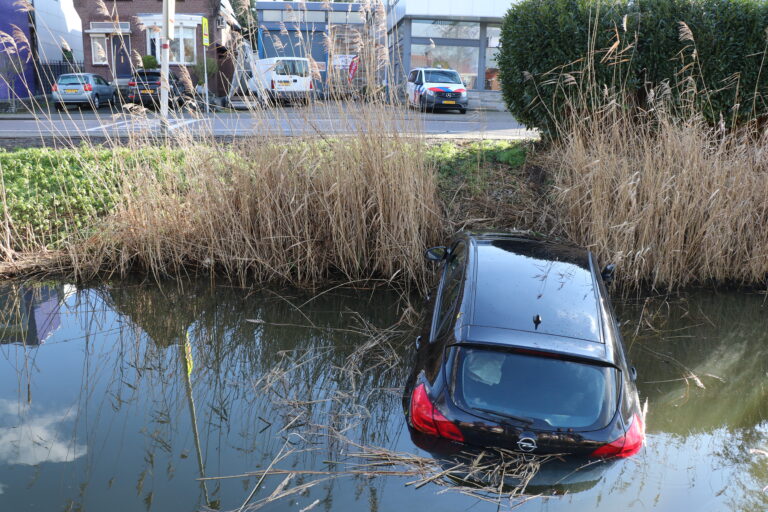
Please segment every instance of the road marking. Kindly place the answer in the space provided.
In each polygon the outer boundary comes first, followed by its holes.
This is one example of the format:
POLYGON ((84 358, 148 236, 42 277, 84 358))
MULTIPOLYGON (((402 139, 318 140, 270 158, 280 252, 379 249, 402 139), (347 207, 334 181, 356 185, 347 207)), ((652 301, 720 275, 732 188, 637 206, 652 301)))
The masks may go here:
POLYGON ((86 132, 97 131, 102 130, 106 132, 109 128, 115 129, 120 125, 129 122, 125 120, 121 120, 123 121, 118 121, 113 123, 105 124, 100 124, 96 126, 89 128, 85 130, 86 132))
POLYGON ((199 122, 201 120, 199 119, 185 119, 187 120, 182 120, 171 125, 169 125, 169 130, 174 130, 187 125, 199 122))

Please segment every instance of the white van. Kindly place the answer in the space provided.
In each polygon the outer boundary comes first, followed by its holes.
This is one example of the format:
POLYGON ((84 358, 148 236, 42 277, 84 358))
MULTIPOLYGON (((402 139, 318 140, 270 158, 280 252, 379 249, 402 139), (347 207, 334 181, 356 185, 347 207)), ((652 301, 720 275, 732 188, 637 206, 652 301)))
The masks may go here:
POLYGON ((255 95, 264 100, 277 101, 308 102, 314 92, 309 59, 300 57, 278 57, 255 60, 255 74, 248 72, 247 84, 250 93, 255 95))
POLYGON ((442 109, 458 110, 462 115, 466 113, 468 102, 467 90, 458 72, 452 69, 434 68, 415 68, 409 73, 407 81, 407 101, 410 106, 417 107, 422 111, 442 109))

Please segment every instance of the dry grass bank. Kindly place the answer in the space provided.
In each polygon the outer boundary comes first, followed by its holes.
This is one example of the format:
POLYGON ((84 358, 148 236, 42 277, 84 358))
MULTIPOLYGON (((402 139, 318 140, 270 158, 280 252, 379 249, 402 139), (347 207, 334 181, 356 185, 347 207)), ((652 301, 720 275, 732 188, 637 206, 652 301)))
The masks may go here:
POLYGON ((404 139, 360 137, 323 141, 274 141, 253 146, 246 141, 226 149, 193 148, 183 173, 159 174, 149 168, 125 178, 123 197, 90 237, 66 246, 75 274, 86 278, 104 271, 124 274, 137 267, 155 274, 178 274, 194 269, 216 270, 235 280, 284 281, 306 284, 325 281, 330 278, 353 280, 378 277, 419 282, 422 278, 422 247, 436 239, 441 227, 434 178, 419 156, 421 146, 404 139))
POLYGON ((552 201, 561 223, 560 229, 569 239, 593 248, 603 261, 616 262, 623 282, 671 288, 710 281, 749 284, 762 282, 768 274, 768 145, 765 137, 755 139, 736 133, 719 133, 696 118, 685 120, 662 117, 658 123, 639 123, 622 114, 574 129, 548 152, 543 160, 553 173, 552 201))
POLYGON ((422 141, 389 133, 383 136, 354 135, 336 139, 248 139, 209 146, 182 142, 172 148, 124 148, 26 152, 24 158, 5 153, 0 175, 21 187, 3 186, 5 214, 0 242, 6 272, 33 270, 64 273, 85 280, 101 276, 124 276, 136 270, 157 276, 214 271, 240 283, 278 281, 311 286, 324 282, 381 278, 419 285, 424 283, 423 247, 438 241, 443 227, 434 168, 426 163, 422 141), (58 166, 59 158, 71 166, 58 166))

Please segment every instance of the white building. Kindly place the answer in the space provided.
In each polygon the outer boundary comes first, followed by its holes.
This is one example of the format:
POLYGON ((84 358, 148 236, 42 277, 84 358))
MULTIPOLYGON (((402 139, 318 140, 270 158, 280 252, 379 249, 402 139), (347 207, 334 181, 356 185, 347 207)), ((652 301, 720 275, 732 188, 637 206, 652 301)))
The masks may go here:
POLYGON ((32 0, 38 58, 39 62, 44 63, 60 62, 68 59, 78 62, 82 62, 84 57, 83 50, 83 36, 81 19, 74 7, 74 0, 32 0))
POLYGON ((402 83, 410 70, 417 67, 442 67, 455 69, 459 72, 470 92, 470 100, 484 102, 500 100, 499 70, 496 63, 502 19, 513 2, 509 0, 471 0, 457 1, 435 0, 388 0, 387 17, 389 42, 394 72, 393 83, 402 83))

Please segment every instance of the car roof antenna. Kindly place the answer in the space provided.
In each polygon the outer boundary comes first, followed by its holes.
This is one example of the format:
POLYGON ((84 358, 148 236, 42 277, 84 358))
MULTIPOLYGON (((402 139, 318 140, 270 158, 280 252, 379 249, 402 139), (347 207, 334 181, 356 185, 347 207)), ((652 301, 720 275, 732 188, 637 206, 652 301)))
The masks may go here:
POLYGON ((541 316, 538 314, 537 314, 533 317, 533 321, 536 331, 538 328, 538 327, 542 322, 541 316))

